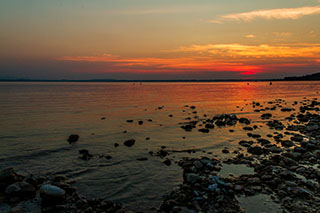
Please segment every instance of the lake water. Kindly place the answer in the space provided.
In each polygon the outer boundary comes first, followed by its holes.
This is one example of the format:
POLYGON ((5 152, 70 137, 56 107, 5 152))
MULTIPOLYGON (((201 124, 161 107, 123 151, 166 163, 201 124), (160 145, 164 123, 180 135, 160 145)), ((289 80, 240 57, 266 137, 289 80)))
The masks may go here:
MULTIPOLYGON (((234 113, 238 115, 256 120, 257 125, 262 125, 263 121, 258 120, 261 113, 253 112, 252 106, 246 104, 257 101, 263 104, 274 99, 284 99, 289 103, 304 97, 314 98, 319 96, 320 82, 274 82, 272 86, 267 82, 207 83, 70 83, 11 83, 1 82, 0 90, 0 168, 13 167, 19 172, 38 174, 64 174, 74 181, 81 194, 96 197, 101 197, 118 202, 138 210, 147 210, 152 206, 159 207, 161 197, 182 181, 182 171, 174 162, 170 167, 163 164, 164 159, 157 156, 150 156, 149 151, 157 152, 163 145, 172 150, 181 150, 195 148, 203 151, 194 154, 182 153, 173 154, 169 157, 173 162, 184 156, 212 156, 211 152, 221 157, 221 148, 236 149, 239 140, 247 135, 240 127, 216 128, 208 134, 201 133, 197 131, 187 132, 180 128, 179 123, 184 122, 186 117, 202 116, 206 113, 207 117, 223 113, 234 113), (81 160, 78 153, 79 149, 87 149, 96 156, 88 161, 81 160), (70 145, 67 141, 69 134, 78 134, 81 139, 74 145, 70 145), (124 141, 132 138, 136 140, 135 145, 130 148, 123 145, 124 141), (113 159, 100 158, 99 155, 110 155, 113 159), (184 105, 197 106, 194 111, 184 105), (142 157, 147 157, 148 161, 136 161, 142 157), (119 147, 115 148, 113 143, 120 143, 119 147), (133 124, 125 121, 129 119, 133 119, 133 124), (235 133, 230 133, 228 129, 234 129, 235 133), (141 125, 137 124, 140 120, 145 122, 141 125), (150 136, 150 140, 144 139, 150 136)), ((264 134, 261 129, 256 131, 260 134, 264 134)), ((275 118, 279 111, 274 111, 275 118)))

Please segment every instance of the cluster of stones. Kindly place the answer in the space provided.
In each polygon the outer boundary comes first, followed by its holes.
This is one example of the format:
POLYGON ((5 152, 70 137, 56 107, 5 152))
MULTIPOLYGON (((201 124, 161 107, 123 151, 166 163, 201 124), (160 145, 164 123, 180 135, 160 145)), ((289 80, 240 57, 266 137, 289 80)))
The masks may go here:
POLYGON ((161 211, 168 212, 183 212, 186 208, 191 209, 197 212, 240 212, 244 211, 240 207, 239 203, 235 196, 233 185, 229 182, 217 176, 217 172, 221 169, 220 161, 214 158, 210 159, 205 157, 200 159, 192 159, 186 158, 180 161, 179 164, 183 169, 183 177, 184 181, 182 185, 172 191, 164 200, 160 208, 161 211))
POLYGON ((210 119, 203 118, 201 118, 197 117, 197 120, 193 120, 186 122, 185 121, 181 127, 181 128, 189 132, 193 130, 191 129, 197 128, 197 124, 199 128, 198 130, 199 132, 208 133, 216 126, 220 127, 231 126, 235 126, 238 122, 244 124, 248 125, 251 123, 249 119, 245 118, 239 118, 234 114, 220 114, 222 115, 217 115, 210 119))

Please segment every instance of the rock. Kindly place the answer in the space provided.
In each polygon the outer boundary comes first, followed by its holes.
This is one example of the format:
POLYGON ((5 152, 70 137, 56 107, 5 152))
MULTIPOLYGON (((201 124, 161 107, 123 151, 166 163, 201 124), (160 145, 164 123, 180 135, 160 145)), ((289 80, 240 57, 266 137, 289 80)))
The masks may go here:
POLYGON ((253 141, 247 141, 243 140, 239 142, 239 145, 246 147, 250 147, 253 143, 253 141))
POLYGON ((130 147, 134 145, 135 143, 135 139, 130 139, 124 142, 124 144, 125 146, 130 147))
POLYGON ((109 160, 112 159, 112 156, 108 155, 104 157, 106 158, 105 159, 109 160))
MULTIPOLYGON (((257 139, 257 138, 261 138, 261 135, 258 134, 251 134, 251 137, 257 139)), ((249 133, 248 133, 249 134, 249 133)), ((249 136, 249 135, 248 135, 249 136)))
POLYGON ((7 168, 0 171, 0 185, 2 185, 6 186, 17 181, 18 177, 13 168, 7 168))
POLYGON ((234 190, 237 191, 241 191, 243 188, 243 186, 241 185, 235 185, 234 190))
POLYGON ((118 147, 120 145, 118 143, 114 143, 114 147, 118 147))
POLYGON ((165 159, 167 160, 163 161, 164 164, 168 166, 172 165, 171 164, 171 160, 169 159, 165 159))
POLYGON ((10 195, 12 196, 27 197, 35 195, 36 189, 34 186, 26 182, 17 182, 12 184, 7 187, 5 192, 10 195))
POLYGON ((264 113, 266 114, 262 114, 261 117, 263 119, 269 119, 273 116, 272 115, 271 113, 264 113))
POLYGON ((125 122, 131 123, 134 121, 132 120, 128 120, 125 122))
POLYGON ((209 129, 213 129, 215 126, 212 124, 207 124, 206 123, 205 128, 209 129))
POLYGON ((71 135, 70 135, 67 141, 71 144, 72 143, 74 143, 78 141, 79 139, 79 135, 73 134, 71 135))
POLYGON ((315 150, 317 148, 314 144, 310 143, 309 142, 306 146, 307 149, 310 150, 315 150))
POLYGON ((320 129, 319 128, 319 127, 316 123, 315 125, 309 126, 307 126, 306 130, 310 132, 316 130, 320 129))
POLYGON ((185 125, 180 127, 186 131, 190 131, 195 127, 189 124, 185 125))
POLYGON ((230 151, 226 149, 224 149, 223 148, 222 153, 226 154, 230 153, 230 151))
POLYGON ((283 150, 279 147, 275 146, 271 146, 273 147, 268 148, 269 151, 273 153, 281 153, 283 150))
POLYGON ((164 150, 160 150, 158 153, 159 156, 162 157, 166 157, 168 154, 168 152, 164 150))
POLYGON ((203 128, 201 129, 200 129, 197 131, 204 133, 209 133, 209 129, 203 128))
POLYGON ((188 173, 184 175, 184 180, 188 183, 194 184, 200 180, 200 176, 198 174, 192 173, 188 173))
POLYGON ((301 153, 295 152, 288 152, 287 151, 286 156, 297 161, 301 159, 302 155, 301 153))
POLYGON ((269 140, 261 138, 257 139, 257 141, 263 146, 270 144, 272 143, 269 141, 269 140))
POLYGON ((295 135, 292 137, 291 138, 292 141, 300 142, 303 141, 303 136, 301 135, 295 134, 297 135, 295 135))
POLYGON ((253 128, 251 127, 243 127, 243 130, 249 131, 253 131, 253 128))
POLYGON ((255 177, 251 178, 248 178, 247 181, 249 184, 260 184, 261 182, 259 178, 255 177))
POLYGON ((281 141, 281 145, 285 147, 290 147, 294 146, 294 143, 292 141, 286 140, 285 141, 281 141))
POLYGON ((138 124, 141 125, 143 124, 143 121, 138 121, 138 124))
POLYGON ((307 152, 306 151, 306 149, 305 148, 296 146, 295 148, 294 146, 294 152, 303 153, 307 152))
POLYGON ((203 164, 199 161, 194 161, 193 164, 197 169, 201 169, 203 166, 203 164))
POLYGON ((45 184, 40 187, 40 197, 42 198, 42 202, 46 203, 48 205, 52 204, 61 203, 65 200, 65 196, 66 194, 65 190, 64 190, 59 187, 53 185, 47 184, 45 184))
POLYGON ((264 152, 263 148, 262 148, 258 146, 253 146, 255 147, 248 147, 247 150, 249 153, 256 155, 260 155, 264 153, 264 152))
POLYGON ((92 158, 93 157, 92 153, 91 155, 87 149, 81 149, 83 150, 79 150, 79 154, 83 155, 80 157, 79 158, 83 160, 88 160, 92 158))
POLYGON ((245 118, 241 118, 240 117, 239 122, 242 123, 249 125, 251 123, 249 119, 245 118))
POLYGON ((289 112, 295 110, 292 108, 282 108, 281 111, 284 112, 289 112))
POLYGON ((147 161, 149 159, 145 157, 141 157, 143 158, 137 158, 138 161, 147 161))

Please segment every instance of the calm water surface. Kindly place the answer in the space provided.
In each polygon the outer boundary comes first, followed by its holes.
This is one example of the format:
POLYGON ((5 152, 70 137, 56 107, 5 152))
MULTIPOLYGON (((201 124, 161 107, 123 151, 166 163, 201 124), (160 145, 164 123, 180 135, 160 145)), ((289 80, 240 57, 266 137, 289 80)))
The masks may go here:
MULTIPOLYGON (((140 210, 146 210, 153 206, 159 207, 161 196, 182 182, 181 171, 175 163, 170 166, 163 165, 161 158, 148 155, 149 151, 157 152, 163 144, 169 149, 175 149, 179 150, 193 148, 209 151, 219 156, 223 147, 235 148, 239 140, 247 134, 235 127, 236 132, 230 133, 228 128, 217 128, 208 134, 204 134, 196 131, 186 132, 178 125, 187 117, 196 116, 184 105, 194 105, 199 116, 206 114, 210 116, 223 113, 235 113, 241 116, 255 119, 259 124, 259 113, 254 113, 251 106, 245 104, 255 101, 265 102, 280 98, 290 102, 304 98, 319 97, 320 82, 274 82, 272 86, 267 82, 218 83, 72 83, 27 83, 0 83, 0 168, 13 167, 20 172, 40 174, 63 174, 73 180, 82 194, 97 197, 101 197, 123 203, 127 206, 140 210), (84 161, 78 159, 80 149, 87 149, 96 156, 92 160, 84 161), (80 134, 80 141, 75 145, 71 146, 66 140, 70 134, 80 134), (132 138, 136 139, 136 144, 130 148, 123 146, 123 141, 132 138), (98 155, 111 155, 112 159, 99 158, 98 155), (148 157, 148 161, 136 161, 142 157, 148 157), (138 125, 137 120, 145 121, 143 125, 138 125), (126 123, 127 119, 133 119, 134 123, 126 123), (113 143, 120 143, 119 147, 115 148, 113 143), (147 122, 150 118, 154 122, 147 122), (144 139, 150 137, 149 142, 144 139), (107 119, 101 120, 102 116, 107 119), (162 109, 157 108, 164 105, 162 109)), ((177 161, 182 157, 191 155, 181 153, 169 157, 177 161)), ((205 153, 199 152, 191 156, 209 156, 205 153)))

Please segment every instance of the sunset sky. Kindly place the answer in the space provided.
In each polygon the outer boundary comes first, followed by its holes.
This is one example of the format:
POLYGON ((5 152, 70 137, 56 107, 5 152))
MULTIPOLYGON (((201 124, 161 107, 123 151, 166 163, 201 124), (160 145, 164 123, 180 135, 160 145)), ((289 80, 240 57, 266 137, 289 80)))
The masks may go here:
POLYGON ((0 0, 0 79, 26 78, 31 79, 125 79, 130 80, 143 79, 243 79, 280 78, 286 76, 311 74, 320 71, 320 0, 228 0, 224 1, 218 0, 66 0, 0 0))

